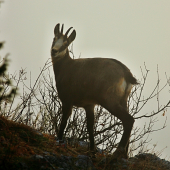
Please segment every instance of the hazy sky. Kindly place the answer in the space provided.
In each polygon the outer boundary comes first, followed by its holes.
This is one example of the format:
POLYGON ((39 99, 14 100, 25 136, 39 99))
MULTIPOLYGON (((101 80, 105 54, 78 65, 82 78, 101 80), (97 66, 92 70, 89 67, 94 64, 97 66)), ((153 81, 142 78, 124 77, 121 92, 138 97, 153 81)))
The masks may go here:
MULTIPOLYGON (((74 42, 73 49, 74 53, 77 58, 81 55, 82 58, 91 57, 101 57, 116 58, 128 66, 137 79, 142 79, 140 68, 145 61, 147 67, 150 71, 150 74, 146 93, 152 90, 156 82, 157 73, 156 70, 158 64, 162 85, 166 82, 165 75, 165 71, 170 78, 170 0, 130 0, 126 1, 114 0, 88 0, 84 1, 76 0, 38 0, 34 1, 18 0, 4 0, 0 8, 0 41, 6 41, 5 46, 3 50, 3 54, 10 53, 10 57, 11 61, 9 71, 12 72, 18 71, 22 68, 26 68, 28 73, 31 71, 33 76, 32 78, 34 81, 39 73, 40 67, 42 68, 45 62, 50 56, 50 48, 52 43, 54 26, 58 23, 64 23, 65 31, 72 25, 78 34, 74 42)), ((170 155, 170 135, 169 131, 170 125, 168 125, 166 129, 153 135, 151 144, 158 143, 158 150, 160 150, 166 146, 169 148, 164 151, 164 155, 170 155)), ((167 89, 162 98, 162 103, 170 98, 170 95, 167 89)), ((145 109, 144 111, 148 112, 154 109, 154 104, 150 106, 150 110, 145 109)), ((159 120, 162 122, 166 119, 160 115, 159 120)), ((170 124, 170 118, 168 118, 168 124, 170 124)), ((169 110, 166 115, 170 114, 169 110)), ((162 123, 158 123, 159 127, 162 123)))

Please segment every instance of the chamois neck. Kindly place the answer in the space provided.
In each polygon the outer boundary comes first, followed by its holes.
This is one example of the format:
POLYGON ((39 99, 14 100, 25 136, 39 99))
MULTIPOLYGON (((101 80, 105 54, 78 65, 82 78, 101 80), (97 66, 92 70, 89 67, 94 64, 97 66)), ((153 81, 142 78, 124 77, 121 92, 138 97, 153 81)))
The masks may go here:
POLYGON ((60 81, 62 75, 66 73, 69 66, 73 64, 71 64, 73 60, 70 56, 69 53, 66 53, 65 55, 58 57, 52 57, 53 68, 55 76, 56 84, 57 86, 60 81))

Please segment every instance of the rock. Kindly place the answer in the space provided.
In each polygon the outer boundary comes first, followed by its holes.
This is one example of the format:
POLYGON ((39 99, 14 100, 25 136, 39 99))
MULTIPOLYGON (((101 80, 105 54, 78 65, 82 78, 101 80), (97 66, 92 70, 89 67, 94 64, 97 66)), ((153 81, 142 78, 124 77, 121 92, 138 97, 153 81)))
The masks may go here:
POLYGON ((34 155, 33 158, 38 159, 43 159, 43 156, 39 155, 34 155))
POLYGON ((165 169, 170 170, 170 162, 164 159, 159 158, 159 157, 154 154, 148 153, 142 153, 135 156, 136 159, 137 157, 139 162, 141 159, 150 161, 151 164, 155 165, 158 164, 156 165, 160 164, 158 165, 163 167, 161 168, 167 168, 165 169))

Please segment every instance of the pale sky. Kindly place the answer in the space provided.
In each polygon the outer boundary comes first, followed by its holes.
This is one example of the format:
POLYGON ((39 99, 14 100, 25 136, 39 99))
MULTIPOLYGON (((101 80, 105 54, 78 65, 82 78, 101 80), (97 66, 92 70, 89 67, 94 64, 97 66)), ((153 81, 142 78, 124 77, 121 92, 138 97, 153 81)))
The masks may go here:
MULTIPOLYGON (((128 66, 137 79, 141 79, 140 67, 145 62, 147 67, 150 71, 146 95, 152 90, 157 80, 157 64, 159 67, 159 71, 162 84, 166 83, 165 72, 170 78, 170 0, 130 0, 126 1, 114 0, 88 0, 84 1, 76 0, 35 0, 37 1, 29 0, 4 0, 0 8, 0 41, 6 41, 5 46, 1 54, 11 53, 9 57, 11 61, 9 69, 9 73, 18 72, 21 67, 26 69, 28 73, 31 71, 33 76, 33 82, 37 77, 46 60, 50 57, 50 48, 52 43, 54 26, 58 23, 64 24, 64 32, 71 26, 76 30, 77 36, 73 44, 73 51, 76 58, 77 58, 81 55, 82 58, 91 57, 99 57, 114 58, 119 60, 128 66)), ((167 112, 168 118, 166 129, 153 134, 151 145, 157 143, 157 150, 162 150, 165 146, 169 146, 163 153, 164 156, 170 156, 170 135, 169 131, 170 125, 170 111, 167 112)), ((162 97, 162 104, 170 98, 170 94, 167 89, 162 97)), ((158 117, 158 127, 160 126, 165 119, 166 118, 160 115, 158 117)), ((142 111, 149 112, 154 109, 154 103, 142 111)), ((145 120, 141 120, 140 125, 144 124, 145 120)))

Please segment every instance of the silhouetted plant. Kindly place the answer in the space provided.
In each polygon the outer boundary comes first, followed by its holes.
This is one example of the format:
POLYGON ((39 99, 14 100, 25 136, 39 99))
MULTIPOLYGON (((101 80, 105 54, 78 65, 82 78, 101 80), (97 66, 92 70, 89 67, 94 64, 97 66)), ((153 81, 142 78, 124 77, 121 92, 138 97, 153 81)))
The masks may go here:
MULTIPOLYGON (((61 113, 61 108, 62 104, 58 96, 50 71, 51 62, 47 61, 44 66, 39 75, 33 87, 28 87, 23 84, 25 91, 21 97, 22 101, 18 108, 17 113, 13 119, 16 121, 25 123, 38 129, 42 132, 47 133, 54 135, 57 133, 59 128, 62 114, 61 113)), ((159 78, 155 86, 146 99, 143 95, 149 71, 145 68, 142 72, 142 79, 140 82, 140 84, 133 88, 132 92, 129 98, 129 111, 132 116, 136 119, 148 118, 149 122, 146 122, 142 128, 139 128, 135 123, 132 133, 130 142, 131 146, 130 151, 132 153, 136 150, 140 151, 140 152, 144 151, 145 145, 150 141, 148 137, 152 132, 160 130, 166 127, 166 120, 161 129, 153 129, 156 122, 155 116, 161 113, 164 115, 170 105, 170 101, 161 106, 153 108, 153 109, 157 108, 158 109, 149 114, 142 112, 142 109, 146 106, 148 102, 154 98, 160 101, 159 96, 163 89, 168 86, 168 82, 160 89, 160 81, 159 78), (135 143, 139 142, 139 144, 135 143)), ((118 144, 118 139, 123 131, 122 122, 113 116, 100 106, 95 106, 95 121, 94 130, 95 142, 97 146, 108 152, 112 152, 116 148, 118 144)), ((72 138, 75 140, 81 140, 88 141, 88 135, 86 127, 86 118, 85 113, 83 109, 74 107, 73 112, 68 122, 64 135, 65 138, 72 138)))
MULTIPOLYGON (((8 58, 8 53, 2 60, 1 58, 0 64, 1 62, 0 69, 0 109, 1 113, 0 113, 1 115, 5 114, 7 103, 12 102, 13 102, 13 100, 16 94, 16 88, 12 86, 11 79, 8 77, 10 76, 6 74, 6 73, 8 66, 9 61, 8 58)), ((4 42, 0 42, 0 49, 4 48, 3 47, 4 42)))

